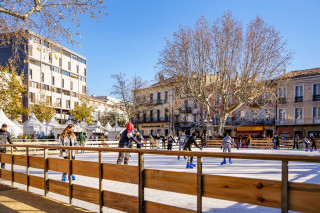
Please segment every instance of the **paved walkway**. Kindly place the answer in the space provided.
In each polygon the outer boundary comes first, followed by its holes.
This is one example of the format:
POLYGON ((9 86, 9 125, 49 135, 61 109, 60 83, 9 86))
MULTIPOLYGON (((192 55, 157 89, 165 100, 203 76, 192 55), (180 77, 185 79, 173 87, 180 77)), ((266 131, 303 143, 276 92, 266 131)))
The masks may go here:
POLYGON ((93 211, 86 210, 69 205, 63 203, 52 199, 48 198, 29 192, 23 190, 10 187, 6 185, 0 184, 0 213, 9 213, 26 212, 30 213, 37 212, 50 212, 65 213, 69 212, 76 213, 92 212, 93 211))

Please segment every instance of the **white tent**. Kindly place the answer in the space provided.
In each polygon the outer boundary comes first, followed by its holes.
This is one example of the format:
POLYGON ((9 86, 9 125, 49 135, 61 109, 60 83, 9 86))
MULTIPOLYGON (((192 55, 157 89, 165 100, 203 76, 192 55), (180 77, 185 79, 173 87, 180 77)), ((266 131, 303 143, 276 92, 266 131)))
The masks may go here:
POLYGON ((22 135, 23 133, 22 125, 16 123, 10 120, 5 114, 1 108, 0 110, 0 127, 3 124, 7 124, 8 128, 8 130, 11 134, 11 135, 16 137, 22 135))
POLYGON ((108 121, 105 127, 104 127, 107 132, 112 131, 112 127, 108 121))
POLYGON ((54 129, 60 125, 58 121, 56 120, 55 116, 52 116, 48 122, 46 123, 47 129, 47 134, 49 135, 54 133, 54 129))
POLYGON ((41 134, 45 134, 46 128, 46 126, 39 121, 34 114, 35 113, 32 113, 28 120, 24 123, 23 124, 23 129, 25 134, 34 134, 32 133, 41 134))
POLYGON ((87 125, 86 128, 87 130, 93 133, 104 133, 104 128, 101 124, 99 120, 96 125, 87 125))

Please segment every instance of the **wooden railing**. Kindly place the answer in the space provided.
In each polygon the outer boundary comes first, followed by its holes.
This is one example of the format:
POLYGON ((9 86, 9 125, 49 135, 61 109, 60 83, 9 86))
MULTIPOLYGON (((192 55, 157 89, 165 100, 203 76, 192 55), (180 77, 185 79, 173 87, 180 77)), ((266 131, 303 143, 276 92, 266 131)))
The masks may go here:
POLYGON ((320 194, 320 185, 288 182, 288 161, 299 161, 320 163, 320 157, 312 156, 298 156, 276 155, 223 153, 164 151, 156 150, 76 147, 68 147, 25 145, 1 145, 10 147, 10 154, 1 153, 0 162, 11 164, 11 170, 0 170, 1 178, 11 181, 13 187, 14 182, 26 185, 29 192, 29 186, 44 190, 44 196, 51 192, 70 197, 68 203, 72 204, 73 198, 99 205, 100 213, 105 205, 105 207, 127 212, 195 212, 191 210, 144 200, 144 189, 147 188, 197 196, 197 212, 202 212, 202 197, 221 199, 270 207, 281 208, 283 213, 291 210, 305 212, 317 212, 320 208, 319 198, 320 194), (202 160, 204 158, 232 158, 282 161, 281 181, 212 175, 202 174, 202 160), (192 173, 145 169, 144 164, 144 156, 148 154, 197 156, 197 174, 192 173), (66 159, 48 158, 49 149, 63 149, 68 151, 70 155, 71 150, 84 150, 98 152, 98 162, 94 162, 66 159), (138 166, 111 164, 102 162, 103 152, 120 152, 138 153, 138 166), (102 179, 134 184, 138 184, 138 196, 133 196, 103 190, 102 179), (93 188, 72 183, 72 174, 91 177, 100 179, 97 188, 93 188), (48 179, 48 170, 69 173, 69 182, 64 182, 48 179), (43 170, 43 177, 34 176, 29 173, 30 167, 43 170), (15 155, 12 147, 25 147, 26 155, 15 155), (28 152, 32 149, 43 150, 43 157, 30 156, 28 152), (26 173, 14 172, 14 165, 26 166, 26 173))

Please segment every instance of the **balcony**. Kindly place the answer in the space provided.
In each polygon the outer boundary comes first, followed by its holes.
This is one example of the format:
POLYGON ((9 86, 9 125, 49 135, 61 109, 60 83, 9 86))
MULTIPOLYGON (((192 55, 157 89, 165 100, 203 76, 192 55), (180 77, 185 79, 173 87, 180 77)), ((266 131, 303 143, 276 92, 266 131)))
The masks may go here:
POLYGON ((303 96, 296 96, 295 98, 295 102, 303 102, 303 96))
POLYGON ((320 101, 320 95, 313 95, 313 101, 320 101))
POLYGON ((278 100, 278 104, 286 104, 287 101, 285 97, 280 97, 278 100))
POLYGON ((237 120, 232 124, 237 125, 274 125, 275 123, 275 119, 273 118, 269 119, 265 119, 253 120, 237 120))
POLYGON ((180 109, 180 113, 192 113, 192 108, 190 107, 181 107, 180 109))
POLYGON ((150 123, 165 122, 170 122, 170 118, 168 117, 157 117, 153 118, 139 119, 136 118, 132 119, 132 122, 136 124, 143 123, 150 123))

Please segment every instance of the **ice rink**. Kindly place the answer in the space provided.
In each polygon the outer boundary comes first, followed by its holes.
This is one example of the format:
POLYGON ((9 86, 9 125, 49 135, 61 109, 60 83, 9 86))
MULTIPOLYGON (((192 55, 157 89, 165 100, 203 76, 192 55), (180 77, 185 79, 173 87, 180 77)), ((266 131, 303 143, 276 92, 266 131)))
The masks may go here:
MULTIPOLYGON (((203 158, 203 173, 207 174, 229 176, 253 178, 273 180, 281 180, 281 161, 271 161, 253 160, 233 159, 233 165, 220 165, 222 158, 203 158)), ((269 208, 248 204, 209 198, 203 198, 203 212, 280 212, 280 209, 269 208)), ((196 196, 187 195, 156 190, 145 188, 145 199, 152 201, 185 208, 196 210, 196 196)), ((289 181, 293 182, 319 184, 320 182, 320 164, 301 162, 289 162, 289 181)), ((186 161, 182 157, 179 161, 175 156, 152 155, 145 155, 145 168, 154 169, 183 172, 192 172, 196 173, 196 169, 186 169, 186 161)), ((233 153, 277 154, 320 156, 319 151, 309 152, 293 150, 272 150, 250 149, 239 149, 241 150, 232 149, 233 153)), ((133 184, 104 180, 103 184, 104 190, 106 190, 136 196, 138 193, 138 186, 133 184)), ((84 185, 89 187, 98 188, 98 179, 81 176, 76 176, 75 184, 84 185)), ((76 160, 98 161, 98 153, 76 154, 76 160)), ((98 212, 98 206, 93 204, 74 199, 74 205, 75 205, 98 212)), ((115 163, 117 159, 117 153, 103 153, 103 163, 115 163)), ((68 197, 63 196, 49 192, 49 197, 62 201, 68 202, 68 197)), ((61 180, 61 173, 49 171, 49 179, 61 180)), ((131 154, 129 165, 137 165, 137 154, 131 154)), ((43 176, 42 170, 30 169, 30 175, 43 176)), ((25 167, 15 166, 14 171, 25 173, 25 167)), ((203 151, 214 152, 222 152, 217 148, 208 148, 203 151)), ((43 194, 43 190, 31 188, 33 192, 43 194)), ((15 187, 26 189, 26 186, 15 183, 15 187)), ((111 209, 104 208, 104 212, 119 212, 111 209)), ((2 180, 3 183, 11 184, 9 181, 2 180)), ((6 169, 10 169, 9 164, 6 169)), ((193 150, 198 151, 195 147, 193 150)), ((48 156, 51 157, 59 157, 57 156, 48 156)))

